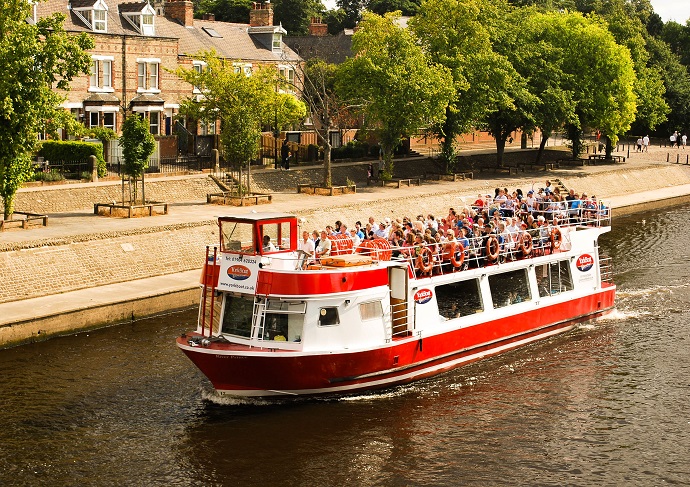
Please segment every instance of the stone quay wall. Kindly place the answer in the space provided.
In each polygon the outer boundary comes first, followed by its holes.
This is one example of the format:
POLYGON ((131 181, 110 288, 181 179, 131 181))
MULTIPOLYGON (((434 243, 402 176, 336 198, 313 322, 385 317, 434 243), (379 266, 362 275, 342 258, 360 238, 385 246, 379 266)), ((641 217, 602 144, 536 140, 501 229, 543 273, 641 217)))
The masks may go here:
MULTIPOLYGON (((0 254, 0 303, 13 301, 196 269, 203 265, 205 246, 218 242, 217 226, 213 220, 140 229, 136 231, 118 232, 45 242, 41 241, 40 246, 28 244, 20 248, 8 248, 0 254)), ((495 186, 528 189, 542 186, 546 177, 558 177, 566 186, 601 198, 657 190, 662 198, 667 187, 690 184, 690 166, 678 165, 626 169, 622 166, 586 175, 544 175, 458 182, 451 185, 428 185, 428 192, 422 196, 401 190, 391 190, 379 199, 356 203, 352 198, 334 198, 303 195, 313 199, 312 209, 298 212, 298 216, 307 220, 302 225, 305 230, 321 229, 338 219, 352 224, 357 220, 365 221, 370 215, 378 220, 405 216, 414 217, 420 213, 430 213, 444 218, 449 207, 460 208, 464 202, 471 203, 479 192, 492 192, 495 186), (392 196, 390 191, 400 191, 392 196)), ((159 182, 168 202, 194 194, 208 193, 207 178, 192 178, 172 182, 168 185, 159 182)), ((73 189, 49 191, 43 197, 59 200, 73 189)), ((269 185, 268 179, 281 172, 268 172, 262 184, 269 185)), ((269 204, 261 210, 271 211, 269 204)), ((262 174, 256 174, 256 181, 260 180, 262 174)))

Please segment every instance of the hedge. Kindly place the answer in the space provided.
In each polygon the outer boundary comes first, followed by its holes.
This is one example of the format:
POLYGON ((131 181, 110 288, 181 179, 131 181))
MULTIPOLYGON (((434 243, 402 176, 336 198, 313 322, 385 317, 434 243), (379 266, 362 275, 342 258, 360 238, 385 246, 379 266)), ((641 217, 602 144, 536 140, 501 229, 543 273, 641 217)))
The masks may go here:
POLYGON ((103 145, 100 143, 77 141, 65 141, 45 140, 41 145, 37 154, 49 162, 66 161, 81 161, 88 160, 89 156, 94 155, 97 160, 98 173, 99 177, 104 177, 107 173, 106 164, 103 153, 103 145))

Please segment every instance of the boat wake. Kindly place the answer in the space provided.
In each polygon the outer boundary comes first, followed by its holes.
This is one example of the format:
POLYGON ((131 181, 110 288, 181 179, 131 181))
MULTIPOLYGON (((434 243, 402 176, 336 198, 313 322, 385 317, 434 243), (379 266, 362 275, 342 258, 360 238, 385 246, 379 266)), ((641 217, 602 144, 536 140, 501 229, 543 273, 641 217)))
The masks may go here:
POLYGON ((201 394, 203 400, 208 401, 216 405, 227 406, 274 406, 278 401, 276 400, 269 400, 262 398, 231 396, 220 396, 216 391, 202 390, 201 394))
POLYGON ((617 298, 622 299, 633 298, 643 296, 645 297, 656 294, 672 294, 674 291, 687 288, 690 284, 690 283, 680 283, 676 284, 673 284, 661 286, 661 285, 649 287, 650 288, 634 289, 630 289, 622 290, 619 288, 616 293, 617 298))

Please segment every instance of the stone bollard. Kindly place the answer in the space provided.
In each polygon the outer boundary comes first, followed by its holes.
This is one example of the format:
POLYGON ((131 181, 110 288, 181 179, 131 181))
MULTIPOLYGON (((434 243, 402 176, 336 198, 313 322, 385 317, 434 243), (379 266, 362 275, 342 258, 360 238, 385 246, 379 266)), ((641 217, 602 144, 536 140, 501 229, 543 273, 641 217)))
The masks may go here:
POLYGON ((92 175, 91 178, 92 182, 98 182, 98 163, 97 159, 95 155, 90 155, 89 158, 89 164, 91 168, 92 175))

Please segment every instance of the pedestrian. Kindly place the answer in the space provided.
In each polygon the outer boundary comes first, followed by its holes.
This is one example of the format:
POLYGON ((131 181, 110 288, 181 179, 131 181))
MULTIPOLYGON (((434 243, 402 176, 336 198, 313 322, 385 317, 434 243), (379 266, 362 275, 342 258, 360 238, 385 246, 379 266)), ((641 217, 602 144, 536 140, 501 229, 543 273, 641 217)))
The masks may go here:
POLYGON ((643 150, 644 152, 648 152, 648 148, 649 146, 650 140, 648 135, 645 135, 643 139, 643 150))
POLYGON ((674 132, 670 137, 669 139, 671 144, 671 148, 672 146, 673 148, 676 142, 677 134, 677 132, 674 132))
POLYGON ((636 144, 636 152, 641 152, 642 150, 643 144, 643 140, 641 137, 637 139, 636 144))
POLYGON ((287 163, 287 159, 289 154, 290 154, 290 149, 287 144, 287 139, 283 139, 283 144, 280 148, 280 157, 281 161, 280 163, 280 167, 284 168, 287 163))
POLYGON ((687 140, 687 135, 685 134, 682 135, 682 140, 683 148, 687 147, 686 146, 687 140))

